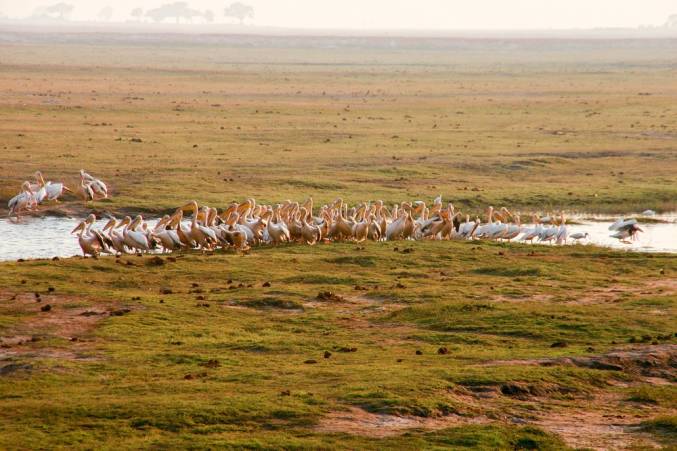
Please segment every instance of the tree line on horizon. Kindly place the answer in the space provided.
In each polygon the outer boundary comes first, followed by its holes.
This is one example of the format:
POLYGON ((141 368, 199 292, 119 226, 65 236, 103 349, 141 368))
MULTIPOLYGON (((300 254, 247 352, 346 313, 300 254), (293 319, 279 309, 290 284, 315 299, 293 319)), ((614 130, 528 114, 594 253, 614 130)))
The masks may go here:
MULTIPOLYGON (((161 23, 169 20, 178 23, 192 23, 194 18, 199 18, 208 24, 215 21, 215 13, 211 10, 200 11, 189 7, 188 2, 182 1, 166 3, 158 7, 146 10, 139 7, 133 8, 128 15, 139 23, 146 18, 155 23, 161 23)), ((54 4, 37 7, 29 19, 44 19, 65 21, 69 20, 75 8, 74 5, 64 2, 59 2, 54 4)), ((223 16, 237 20, 240 25, 245 25, 245 20, 254 18, 254 8, 247 4, 237 1, 226 6, 223 11, 223 16)), ((112 19, 114 11, 112 6, 108 5, 100 10, 96 17, 100 21, 107 22, 112 19)))

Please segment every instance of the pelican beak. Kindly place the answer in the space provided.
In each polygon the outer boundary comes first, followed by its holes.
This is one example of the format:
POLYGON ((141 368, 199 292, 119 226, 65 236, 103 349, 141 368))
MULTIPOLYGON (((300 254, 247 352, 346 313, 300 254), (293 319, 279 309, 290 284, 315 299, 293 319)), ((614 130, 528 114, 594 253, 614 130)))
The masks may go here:
POLYGON ((81 222, 71 231, 71 235, 72 234, 84 228, 85 224, 84 220, 83 222, 81 222))
POLYGON ((198 205, 196 201, 190 201, 178 209, 179 210, 183 211, 181 212, 188 210, 188 211, 192 211, 198 209, 198 205))
POLYGON ((129 217, 125 217, 115 228, 120 228, 125 226, 129 224, 130 224, 131 220, 129 217))

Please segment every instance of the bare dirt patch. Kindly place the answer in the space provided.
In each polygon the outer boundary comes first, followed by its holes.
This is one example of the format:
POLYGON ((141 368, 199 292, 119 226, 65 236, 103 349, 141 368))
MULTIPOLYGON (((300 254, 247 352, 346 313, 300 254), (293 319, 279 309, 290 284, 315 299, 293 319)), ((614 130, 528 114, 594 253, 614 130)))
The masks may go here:
POLYGON ((352 407, 344 411, 337 411, 327 414, 319 423, 316 428, 319 432, 332 433, 344 433, 379 438, 401 434, 411 429, 436 430, 466 424, 485 424, 491 420, 483 416, 469 417, 454 415, 450 415, 439 417, 427 417, 405 416, 371 413, 359 408, 352 407))
POLYGON ((648 378, 667 379, 674 377, 677 372, 677 344, 662 344, 660 345, 650 345, 627 347, 613 350, 607 353, 599 355, 552 358, 530 359, 494 360, 482 362, 479 366, 499 366, 536 365, 547 366, 564 365, 571 365, 599 370, 620 371, 631 374, 644 376, 648 378))
POLYGON ((74 296, 54 294, 0 292, 0 314, 17 318, 14 323, 0 332, 0 360, 18 356, 69 359, 82 359, 94 340, 91 333, 100 321, 112 315, 123 315, 132 310, 94 302, 74 296), (58 345, 53 345, 50 341, 55 339, 68 340, 58 345), (44 343, 50 342, 50 346, 44 343))
POLYGON ((627 403, 623 403, 618 393, 603 392, 586 401, 577 400, 576 404, 549 404, 547 412, 540 412, 533 424, 558 435, 571 447, 601 450, 616 450, 634 448, 660 448, 659 444, 648 434, 640 431, 638 426, 641 422, 659 415, 655 409, 638 410, 635 406, 630 407, 627 403))
POLYGON ((635 286, 631 286, 616 284, 608 287, 591 290, 578 297, 572 298, 569 303, 580 305, 585 305, 615 302, 619 302, 625 296, 630 294, 635 295, 658 295, 667 296, 677 294, 677 279, 671 278, 652 280, 640 285, 635 286))

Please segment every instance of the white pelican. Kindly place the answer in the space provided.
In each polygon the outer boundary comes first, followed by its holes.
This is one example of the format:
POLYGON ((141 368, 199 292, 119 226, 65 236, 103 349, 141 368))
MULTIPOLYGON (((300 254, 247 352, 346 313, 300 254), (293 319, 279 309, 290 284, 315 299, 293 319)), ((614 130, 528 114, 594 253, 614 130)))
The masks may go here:
POLYGON ((85 180, 90 187, 93 192, 94 193, 104 198, 108 198, 108 192, 106 184, 101 180, 91 176, 82 169, 80 171, 81 179, 85 180))
POLYGON ((22 185, 21 192, 9 200, 8 205, 8 218, 15 214, 17 222, 20 218, 21 213, 35 207, 37 204, 34 194, 30 188, 30 182, 26 181, 22 185))
POLYGON ((81 178, 80 184, 78 188, 78 193, 83 199, 86 206, 88 202, 94 200, 94 192, 90 184, 86 182, 84 178, 81 178))
POLYGON ((56 183, 49 181, 45 182, 45 181, 41 172, 37 171, 35 174, 35 178, 37 179, 39 183, 41 188, 38 192, 38 204, 45 200, 58 202, 58 198, 62 195, 64 191, 73 192, 62 183, 56 183))
POLYGON ((128 215, 116 226, 119 228, 124 226, 123 233, 124 243, 130 248, 139 251, 148 251, 151 249, 151 245, 145 232, 143 231, 136 230, 142 223, 143 219, 139 214, 133 221, 128 215))
POLYGON ((91 213, 86 220, 82 221, 73 229, 71 233, 75 233, 79 231, 78 241, 84 256, 88 255, 97 256, 102 252, 112 253, 109 247, 106 238, 97 230, 91 228, 97 218, 91 213))
POLYGON ((218 240, 214 231, 208 227, 197 222, 199 213, 198 202, 193 200, 182 207, 182 209, 192 209, 193 213, 190 231, 192 239, 202 248, 212 250, 218 241, 218 240))
POLYGON ((560 224, 556 237, 556 244, 560 245, 562 244, 566 244, 566 240, 568 236, 568 230, 566 226, 566 221, 564 213, 562 212, 560 216, 560 224))
POLYGON ((125 245, 123 233, 117 230, 116 229, 117 225, 117 221, 114 217, 108 221, 108 223, 102 228, 102 233, 106 233, 108 230, 108 236, 112 244, 113 249, 120 254, 125 253, 129 253, 125 245))

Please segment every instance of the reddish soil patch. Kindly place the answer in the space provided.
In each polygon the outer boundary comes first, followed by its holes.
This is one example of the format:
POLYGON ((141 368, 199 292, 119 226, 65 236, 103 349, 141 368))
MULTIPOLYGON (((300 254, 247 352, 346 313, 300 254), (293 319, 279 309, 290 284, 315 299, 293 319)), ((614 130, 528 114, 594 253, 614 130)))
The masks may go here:
POLYGON ((42 294, 38 297, 33 293, 22 293, 0 292, 0 314, 17 318, 12 325, 2 330, 0 337, 0 359, 16 356, 74 359, 83 358, 85 351, 90 348, 93 340, 91 333, 100 321, 110 315, 129 312, 99 303, 95 303, 76 296, 53 294, 42 294), (67 340, 62 346, 46 346, 44 342, 55 338, 67 340))
POLYGON ((352 407, 345 411, 338 411, 327 414, 319 423, 316 429, 321 432, 330 433, 344 433, 378 438, 397 435, 412 429, 418 429, 433 430, 468 424, 482 424, 489 423, 489 419, 483 416, 471 417, 452 415, 430 418, 370 413, 360 408, 352 407))
POLYGON ((641 422, 666 412, 660 412, 653 408, 639 409, 635 406, 622 402, 621 394, 604 392, 587 401, 579 401, 574 405, 564 405, 550 404, 547 412, 538 413, 539 418, 533 424, 558 435, 571 447, 599 450, 616 450, 634 448, 660 448, 659 444, 649 434, 640 432, 639 426, 641 422))
POLYGON ((647 281, 646 283, 635 286, 619 285, 614 285, 604 288, 594 289, 587 292, 578 297, 572 298, 568 303, 587 305, 614 302, 619 302, 625 296, 629 294, 636 295, 658 295, 665 296, 677 294, 677 279, 670 278, 647 281))

